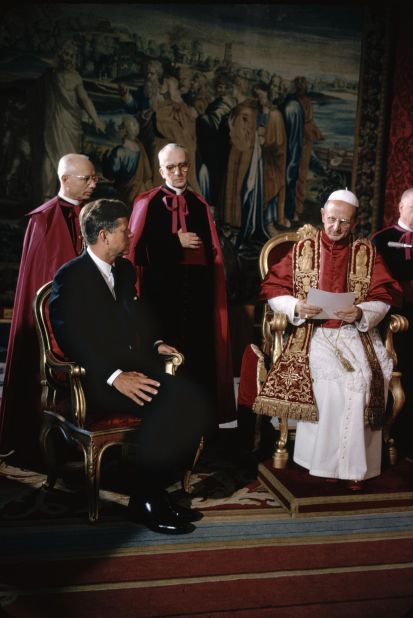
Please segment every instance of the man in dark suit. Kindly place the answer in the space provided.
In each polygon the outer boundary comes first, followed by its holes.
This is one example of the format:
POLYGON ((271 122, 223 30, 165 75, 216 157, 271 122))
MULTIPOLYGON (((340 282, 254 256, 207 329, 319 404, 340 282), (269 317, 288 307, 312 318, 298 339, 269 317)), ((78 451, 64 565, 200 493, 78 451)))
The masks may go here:
POLYGON ((163 373, 161 369, 160 355, 177 351, 162 341, 162 334, 155 336, 156 328, 136 294, 136 276, 134 267, 123 255, 128 251, 131 235, 128 225, 128 206, 117 200, 100 199, 87 204, 81 212, 81 230, 88 249, 83 254, 62 266, 55 275, 49 306, 51 323, 58 343, 67 356, 86 368, 85 389, 89 410, 105 415, 116 412, 128 412, 144 419, 136 443, 137 482, 128 507, 132 519, 143 523, 154 531, 172 534, 192 532, 195 528, 191 522, 201 518, 201 513, 172 503, 165 489, 190 462, 202 435, 206 433, 210 413, 206 397, 194 385, 163 373))

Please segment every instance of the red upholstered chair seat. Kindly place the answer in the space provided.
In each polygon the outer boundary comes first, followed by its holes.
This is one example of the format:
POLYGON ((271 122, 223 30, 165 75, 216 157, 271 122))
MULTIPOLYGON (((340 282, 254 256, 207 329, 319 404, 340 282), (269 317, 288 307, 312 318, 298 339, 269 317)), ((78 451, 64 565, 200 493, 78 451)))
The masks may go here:
MULTIPOLYGON (((97 431, 108 430, 116 428, 133 428, 137 427, 141 424, 142 419, 132 415, 120 413, 107 414, 104 417, 97 412, 90 411, 87 416, 83 429, 90 431, 97 431)), ((49 406, 49 411, 55 412, 69 421, 72 421, 72 410, 71 399, 68 397, 64 397, 53 405, 49 406)))
POLYGON ((97 431, 114 429, 119 428, 136 428, 142 423, 142 419, 136 417, 131 415, 121 414, 120 415, 103 417, 101 418, 88 418, 85 428, 90 431, 97 431))

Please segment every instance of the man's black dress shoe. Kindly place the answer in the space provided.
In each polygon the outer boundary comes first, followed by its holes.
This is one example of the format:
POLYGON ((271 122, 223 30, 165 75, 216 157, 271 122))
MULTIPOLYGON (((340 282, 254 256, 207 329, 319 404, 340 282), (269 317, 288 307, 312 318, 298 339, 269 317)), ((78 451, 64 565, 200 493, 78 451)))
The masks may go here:
POLYGON ((128 507, 129 519, 137 523, 141 523, 150 529, 155 532, 174 535, 191 533, 195 530, 195 526, 188 521, 180 520, 172 509, 166 496, 162 495, 152 498, 137 497, 131 498, 128 507))

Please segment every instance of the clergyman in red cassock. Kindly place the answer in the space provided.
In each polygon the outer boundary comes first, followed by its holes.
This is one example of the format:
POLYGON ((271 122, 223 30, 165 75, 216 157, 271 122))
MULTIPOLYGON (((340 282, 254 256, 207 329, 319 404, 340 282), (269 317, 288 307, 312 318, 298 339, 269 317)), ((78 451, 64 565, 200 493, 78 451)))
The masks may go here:
POLYGON ((210 208, 204 199, 187 186, 189 163, 188 154, 182 145, 169 144, 159 152, 160 170, 166 184, 140 195, 135 199, 129 225, 133 234, 128 258, 138 267, 139 294, 152 303, 153 311, 163 328, 164 339, 184 353, 185 361, 182 371, 201 385, 211 394, 215 403, 217 425, 235 419, 235 404, 224 267, 220 244, 210 208))
POLYGON ((80 253, 82 248, 78 216, 81 205, 90 199, 98 180, 93 164, 85 155, 67 154, 60 159, 58 166, 60 189, 57 196, 28 213, 29 220, 24 238, 6 358, 6 365, 0 416, 0 452, 4 454, 13 451, 17 461, 24 463, 39 463, 38 437, 41 421, 40 399, 41 393, 39 366, 40 361, 39 350, 32 312, 32 302, 37 291, 42 285, 51 280, 59 267, 80 253))
POLYGON ((413 347, 413 186, 403 191, 398 204, 399 216, 397 223, 377 231, 371 239, 384 260, 393 277, 401 284, 403 291, 403 306, 400 312, 409 320, 409 328, 398 341, 398 367, 402 374, 402 382, 406 399, 402 410, 398 415, 393 428, 393 434, 397 440, 398 450, 401 455, 412 456, 413 452, 412 436, 413 432, 413 382, 411 378, 411 355, 413 347))

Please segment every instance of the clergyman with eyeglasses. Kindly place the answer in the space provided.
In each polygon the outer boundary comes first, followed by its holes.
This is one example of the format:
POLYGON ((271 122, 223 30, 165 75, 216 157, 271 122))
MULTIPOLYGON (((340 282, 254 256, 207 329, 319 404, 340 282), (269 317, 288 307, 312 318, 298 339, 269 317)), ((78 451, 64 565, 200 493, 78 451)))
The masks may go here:
POLYGON ((38 463, 39 454, 37 435, 41 424, 39 361, 39 351, 32 314, 32 301, 38 289, 52 278, 61 265, 80 254, 83 249, 78 218, 80 207, 90 199, 99 180, 93 164, 86 155, 78 154, 66 154, 59 160, 57 173, 60 183, 59 194, 28 213, 28 223, 24 238, 13 309, 13 313, 8 344, 1 410, 1 443, 0 453, 15 451, 15 458, 25 464, 38 463))
POLYGON ((295 419, 297 425, 293 459, 312 475, 331 483, 344 482, 346 489, 353 491, 363 490, 365 481, 381 474, 382 431, 388 388, 392 370, 392 361, 376 328, 392 306, 401 306, 401 289, 370 241, 353 235, 357 221, 358 199, 350 190, 340 189, 331 194, 321 211, 323 227, 318 231, 313 228, 310 233, 295 243, 286 255, 273 265, 262 284, 261 294, 275 313, 284 313, 292 327, 281 354, 271 368, 254 404, 254 411, 259 414, 295 419), (354 304, 344 306, 327 319, 318 319, 321 308, 307 302, 308 287, 332 293, 354 292, 354 304))
POLYGON ((164 184, 140 195, 135 199, 130 220, 130 228, 133 234, 128 258, 137 266, 139 277, 139 294, 151 303, 153 311, 162 327, 163 338, 182 352, 186 358, 181 372, 202 385, 215 399, 216 425, 233 420, 235 416, 234 391, 228 321, 225 278, 221 248, 210 207, 201 195, 197 194, 189 187, 188 174, 190 168, 189 155, 185 147, 171 142, 158 152, 159 170, 164 184))

